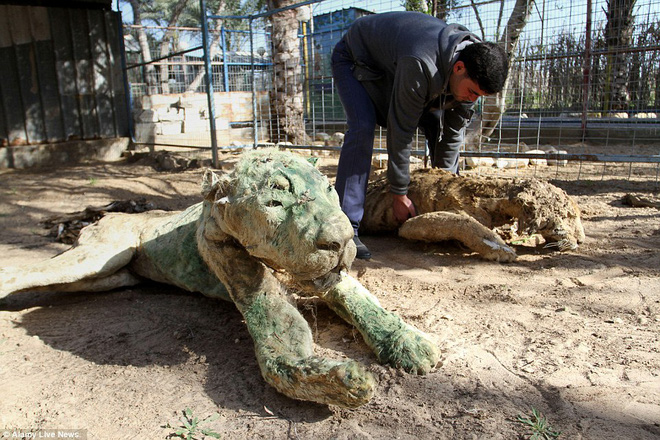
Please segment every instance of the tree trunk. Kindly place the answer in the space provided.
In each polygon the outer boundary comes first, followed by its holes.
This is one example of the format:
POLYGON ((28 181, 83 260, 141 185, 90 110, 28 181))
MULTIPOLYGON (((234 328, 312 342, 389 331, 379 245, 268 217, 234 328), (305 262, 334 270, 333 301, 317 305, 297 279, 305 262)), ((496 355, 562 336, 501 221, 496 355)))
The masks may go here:
MULTIPOLYGON (((216 20, 211 40, 209 43, 209 56, 212 62, 219 50, 219 47, 223 22, 220 18, 216 20)), ((198 72, 195 77, 186 90, 188 92, 195 92, 203 81, 205 73, 205 69, 202 67, 198 72)), ((226 3, 224 0, 219 3, 219 5, 217 9, 215 15, 221 15, 225 8, 226 3)), ((229 85, 225 85, 226 88, 229 85)))
POLYGON ((531 11, 534 4, 534 0, 517 0, 509 19, 504 33, 498 42, 504 47, 510 59, 508 76, 502 91, 494 95, 482 97, 482 111, 481 115, 477 116, 469 128, 466 138, 466 143, 471 147, 477 147, 480 143, 482 138, 489 137, 493 132, 497 124, 501 118, 505 110, 505 102, 511 80, 510 74, 513 69, 513 62, 512 58, 531 11))
MULTIPOLYGON (((134 18, 133 22, 135 26, 137 26, 138 41, 140 48, 143 62, 150 63, 152 59, 147 37, 146 33, 142 25, 141 19, 140 0, 130 0, 134 18)), ((147 64, 144 66, 146 89, 146 94, 149 95, 158 93, 156 73, 155 68, 153 64, 147 64)))
MULTIPOLYGON (((167 26, 168 28, 164 35, 160 45, 160 59, 168 55, 170 48, 170 44, 174 35, 174 30, 170 29, 175 25, 188 2, 188 0, 179 0, 173 9, 167 26)), ((160 68, 160 75, 161 89, 163 94, 167 94, 170 93, 169 88, 169 66, 166 61, 161 61, 160 68)))
POLYGON ((416 11, 426 13, 428 13, 428 8, 427 1, 425 0, 406 0, 403 5, 406 11, 416 11))
POLYGON ((631 45, 634 21, 633 10, 636 0, 609 0, 607 15, 608 20, 605 31, 605 36, 608 50, 606 71, 607 75, 604 104, 606 112, 612 110, 624 110, 628 109, 630 98, 628 89, 629 55, 628 51, 631 45))
POLYGON ((485 40, 485 31, 482 20, 481 21, 480 15, 478 11, 478 8, 474 0, 470 0, 470 3, 473 10, 481 32, 481 38, 485 40))
MULTIPOLYGON (((300 43, 298 37, 298 31, 299 25, 296 10, 292 9, 279 12, 268 17, 272 25, 273 65, 273 77, 274 89, 271 93, 271 105, 276 119, 271 126, 270 138, 272 142, 291 142, 295 144, 306 144, 311 142, 305 131, 304 118, 303 86, 300 53, 300 43)), ((297 3, 293 0, 268 0, 267 5, 269 10, 285 7, 297 3)))
POLYGON ((432 6, 432 15, 443 20, 446 20, 449 11, 451 7, 453 2, 450 0, 434 0, 432 6))

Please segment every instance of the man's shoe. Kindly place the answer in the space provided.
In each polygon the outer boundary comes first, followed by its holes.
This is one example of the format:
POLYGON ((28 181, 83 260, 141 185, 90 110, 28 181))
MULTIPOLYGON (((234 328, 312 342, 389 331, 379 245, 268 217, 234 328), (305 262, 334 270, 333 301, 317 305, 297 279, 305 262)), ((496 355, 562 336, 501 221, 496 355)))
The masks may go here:
POLYGON ((371 259, 371 253, 367 247, 367 246, 363 244, 360 240, 356 234, 353 238, 353 240, 356 246, 357 250, 356 258, 361 259, 367 259, 365 260, 371 259))

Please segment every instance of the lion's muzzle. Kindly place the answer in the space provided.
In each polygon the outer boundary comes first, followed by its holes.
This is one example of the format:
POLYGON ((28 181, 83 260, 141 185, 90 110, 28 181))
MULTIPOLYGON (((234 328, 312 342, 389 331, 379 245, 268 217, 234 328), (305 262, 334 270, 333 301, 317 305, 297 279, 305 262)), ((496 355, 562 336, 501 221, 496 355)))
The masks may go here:
POLYGON ((311 280, 322 290, 331 287, 339 281, 339 275, 340 271, 349 269, 356 255, 356 249, 352 240, 353 230, 349 222, 342 213, 324 221, 320 226, 313 244, 313 250, 307 257, 302 265, 291 271, 298 280, 311 280))

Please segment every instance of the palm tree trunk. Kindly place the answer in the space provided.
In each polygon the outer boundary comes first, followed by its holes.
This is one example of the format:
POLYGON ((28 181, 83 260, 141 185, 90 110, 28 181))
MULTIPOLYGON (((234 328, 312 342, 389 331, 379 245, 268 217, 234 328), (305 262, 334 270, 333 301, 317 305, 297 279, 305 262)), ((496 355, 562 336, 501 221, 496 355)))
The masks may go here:
MULTIPOLYGON (((295 144, 305 144, 310 142, 305 130, 304 118, 303 85, 298 31, 299 25, 295 8, 275 13, 269 17, 272 25, 273 65, 274 89, 271 93, 271 105, 276 119, 271 126, 270 139, 274 142, 291 142, 295 144)), ((272 10, 295 4, 293 0, 268 0, 268 10, 272 10)))
POLYGON ((629 57, 628 50, 631 46, 634 20, 633 11, 636 0, 609 0, 607 15, 608 20, 605 32, 608 52, 607 59, 607 80, 604 99, 605 111, 614 110, 627 110, 630 99, 628 88, 629 57))
MULTIPOLYGON (((160 45, 160 58, 166 57, 169 52, 171 42, 174 35, 174 30, 172 28, 176 23, 187 4, 188 0, 179 0, 173 9, 169 21, 166 32, 164 35, 160 45)), ((168 64, 161 61, 160 70, 160 75, 161 89, 163 94, 169 94, 169 68, 168 64)))
MULTIPOLYGON (((142 26, 141 17, 140 0, 130 0, 134 18, 133 22, 137 27, 138 41, 142 56, 142 61, 145 63, 150 63, 152 60, 151 54, 146 33, 142 26)), ((146 64, 145 69, 146 94, 149 95, 158 93, 157 86, 157 82, 155 68, 153 64, 146 64)))

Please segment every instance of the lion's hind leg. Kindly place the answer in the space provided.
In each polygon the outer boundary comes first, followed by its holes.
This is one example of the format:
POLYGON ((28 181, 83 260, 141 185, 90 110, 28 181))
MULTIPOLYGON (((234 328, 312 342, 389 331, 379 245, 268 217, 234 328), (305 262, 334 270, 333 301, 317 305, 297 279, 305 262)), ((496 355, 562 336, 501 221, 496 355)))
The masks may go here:
POLYGON ((399 236, 407 239, 434 242, 449 240, 458 240, 487 260, 502 262, 509 262, 516 259, 516 252, 502 240, 496 233, 489 229, 467 214, 441 211, 437 211, 419 215, 408 220, 399 228, 399 236))
POLYGON ((140 280, 127 271, 119 271, 131 260, 133 253, 130 249, 119 252, 113 247, 85 247, 74 248, 51 259, 24 266, 7 267, 0 269, 0 299, 16 292, 31 290, 50 290, 68 292, 89 290, 94 291, 101 291, 135 284, 140 280))
POLYGON ((16 292, 31 290, 81 291, 88 290, 105 290, 137 284, 138 279, 127 271, 122 270, 131 260, 136 252, 136 236, 122 219, 118 222, 105 222, 106 227, 99 227, 100 223, 84 229, 78 245, 50 259, 21 266, 0 268, 0 299, 16 292))
POLYGON ((348 275, 344 275, 342 281, 324 295, 323 298, 336 313, 349 323, 355 326, 362 335, 368 346, 374 351, 380 362, 415 374, 426 374, 438 364, 440 357, 440 353, 437 347, 425 333, 406 323, 397 315, 382 308, 375 297, 356 280, 348 275))

